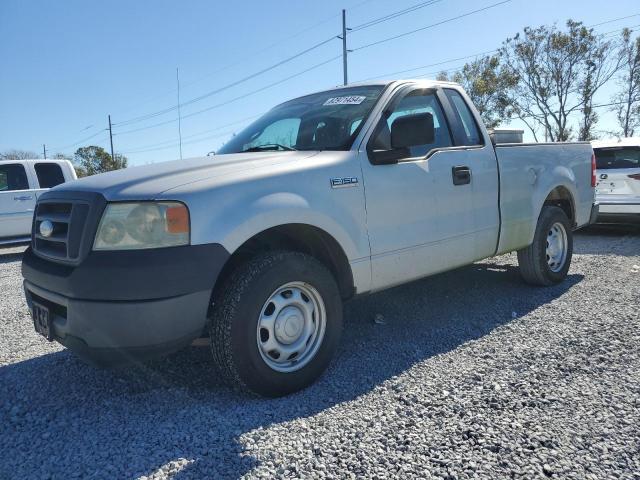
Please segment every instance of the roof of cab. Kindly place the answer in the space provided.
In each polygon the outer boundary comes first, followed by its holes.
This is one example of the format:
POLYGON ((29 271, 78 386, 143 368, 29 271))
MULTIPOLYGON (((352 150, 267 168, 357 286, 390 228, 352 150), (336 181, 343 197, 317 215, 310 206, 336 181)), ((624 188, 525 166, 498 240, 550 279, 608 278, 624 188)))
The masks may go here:
POLYGON ((320 90, 315 93, 353 87, 368 86, 385 86, 393 84, 408 84, 412 83, 425 84, 431 86, 459 86, 459 84, 454 82, 433 80, 429 79, 417 78, 413 79, 409 78, 410 79, 398 79, 384 80, 366 81, 351 83, 347 85, 338 85, 328 89, 320 90))
POLYGON ((67 162, 72 163, 67 159, 0 159, 0 163, 56 163, 60 163, 67 162))
POLYGON ((292 101, 316 94, 355 87, 376 86, 381 86, 386 87, 391 85, 414 84, 424 85, 426 87, 430 87, 445 86, 461 88, 460 84, 453 82, 424 79, 398 79, 394 80, 384 80, 366 81, 350 83, 347 85, 338 85, 333 87, 315 91, 290 99, 278 105, 278 106, 286 104, 292 101))
POLYGON ((640 137, 628 137, 624 138, 616 138, 591 141, 593 148, 604 148, 627 147, 633 146, 636 147, 640 147, 640 137))

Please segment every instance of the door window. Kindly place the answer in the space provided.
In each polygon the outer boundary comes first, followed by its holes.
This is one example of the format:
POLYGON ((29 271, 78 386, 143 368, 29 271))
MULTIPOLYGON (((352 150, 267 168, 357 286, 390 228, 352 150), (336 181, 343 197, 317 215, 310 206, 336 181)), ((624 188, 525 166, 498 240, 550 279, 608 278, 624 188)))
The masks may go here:
POLYGON ((29 189, 29 185, 27 175, 24 166, 20 164, 5 164, 0 166, 0 192, 4 191, 27 190, 29 189))
POLYGON ((35 169, 40 187, 41 188, 51 188, 65 182, 64 176, 60 165, 53 163, 35 163, 35 169))
POLYGON ((462 96, 456 91, 452 89, 445 89, 444 91, 461 123, 464 130, 465 141, 464 145, 469 146, 482 145, 483 143, 482 136, 471 111, 462 96))
POLYGON ((376 129, 372 144, 372 150, 391 150, 391 129, 395 120, 405 116, 424 113, 428 113, 432 115, 435 130, 434 141, 431 143, 410 147, 410 157, 423 157, 432 149, 452 146, 452 142, 450 132, 442 109, 433 91, 420 89, 409 93, 393 106, 391 111, 387 114, 386 118, 381 119, 380 123, 376 129))

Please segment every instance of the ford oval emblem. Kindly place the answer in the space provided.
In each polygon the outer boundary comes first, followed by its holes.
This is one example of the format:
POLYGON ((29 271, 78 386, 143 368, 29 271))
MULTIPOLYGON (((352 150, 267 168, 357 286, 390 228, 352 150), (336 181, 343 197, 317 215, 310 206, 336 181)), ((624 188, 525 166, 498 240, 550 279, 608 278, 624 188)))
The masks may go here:
POLYGON ((47 238, 51 236, 53 233, 54 228, 53 223, 49 220, 45 220, 41 222, 39 227, 39 231, 42 236, 47 238))

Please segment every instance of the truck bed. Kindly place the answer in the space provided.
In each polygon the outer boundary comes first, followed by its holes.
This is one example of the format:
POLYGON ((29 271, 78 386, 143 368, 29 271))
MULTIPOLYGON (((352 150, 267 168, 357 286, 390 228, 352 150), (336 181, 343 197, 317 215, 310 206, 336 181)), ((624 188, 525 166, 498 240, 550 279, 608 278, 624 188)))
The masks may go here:
POLYGON ((501 230, 498 245, 497 254, 504 253, 522 248, 530 244, 534 236, 538 213, 550 192, 557 188, 565 188, 574 200, 572 207, 574 227, 578 228, 589 223, 593 198, 592 188, 587 188, 591 182, 591 164, 592 148, 589 142, 568 142, 566 143, 520 143, 496 144, 495 150, 499 168, 501 230))

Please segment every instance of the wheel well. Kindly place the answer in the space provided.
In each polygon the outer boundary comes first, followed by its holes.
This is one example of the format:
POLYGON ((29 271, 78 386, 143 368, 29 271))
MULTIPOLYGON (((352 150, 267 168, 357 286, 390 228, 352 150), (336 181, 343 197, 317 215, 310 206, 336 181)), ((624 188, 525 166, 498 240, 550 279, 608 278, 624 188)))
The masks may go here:
POLYGON ((557 206, 563 210, 573 225, 575 225, 574 204, 573 198, 569 190, 562 186, 558 186, 551 191, 544 202, 544 206, 557 206))
POLYGON ((255 235, 240 246, 230 257, 220 273, 215 285, 221 285, 232 272, 240 265, 259 253, 272 250, 282 249, 302 252, 310 255, 317 259, 331 271, 338 285, 340 293, 344 300, 354 295, 354 286, 352 272, 346 255, 340 245, 331 235, 316 227, 303 224, 287 224, 268 229, 255 235))

